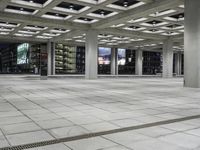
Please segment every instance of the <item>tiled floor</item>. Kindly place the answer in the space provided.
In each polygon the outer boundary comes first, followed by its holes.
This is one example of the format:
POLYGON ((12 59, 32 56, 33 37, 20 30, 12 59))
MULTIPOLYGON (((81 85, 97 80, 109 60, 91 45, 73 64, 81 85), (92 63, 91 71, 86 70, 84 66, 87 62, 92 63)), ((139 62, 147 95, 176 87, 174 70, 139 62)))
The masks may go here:
MULTIPOLYGON (((182 78, 173 79, 149 78, 151 79, 117 78, 101 79, 88 81, 83 79, 61 79, 39 80, 35 79, 9 76, 10 77, 0 76, 0 148, 10 146, 25 144, 54 139, 68 137, 90 133, 106 131, 161 121, 185 117, 195 115, 200 115, 200 89, 182 88, 182 78)), ((32 150, 129 150, 200 150, 200 119, 194 119, 185 121, 151 127, 142 129, 134 130, 85 139, 68 142, 37 148, 33 148, 32 150)))

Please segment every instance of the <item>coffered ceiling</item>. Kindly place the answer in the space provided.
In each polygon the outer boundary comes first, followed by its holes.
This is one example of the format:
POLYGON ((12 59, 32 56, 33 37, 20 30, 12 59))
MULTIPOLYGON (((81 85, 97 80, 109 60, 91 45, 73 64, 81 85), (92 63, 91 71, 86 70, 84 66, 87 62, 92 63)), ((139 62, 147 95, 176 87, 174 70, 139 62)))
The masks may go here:
POLYGON ((175 49, 182 49, 182 43, 184 31, 184 9, 183 0, 0 0, 0 40, 28 41, 43 42, 50 40, 58 42, 63 42, 73 44, 84 45, 85 39, 85 33, 90 29, 95 29, 99 31, 99 45, 111 47, 138 48, 148 47, 148 49, 161 47, 163 42, 169 37, 173 38, 175 43, 174 46, 175 49))

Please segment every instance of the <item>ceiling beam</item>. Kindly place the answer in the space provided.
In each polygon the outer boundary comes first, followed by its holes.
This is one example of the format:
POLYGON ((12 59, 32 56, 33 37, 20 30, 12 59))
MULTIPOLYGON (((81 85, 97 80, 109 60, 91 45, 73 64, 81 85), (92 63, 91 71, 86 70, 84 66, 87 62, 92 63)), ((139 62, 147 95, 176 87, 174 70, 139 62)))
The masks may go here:
POLYGON ((7 41, 14 43, 26 42, 33 43, 45 43, 49 40, 42 39, 32 38, 22 37, 12 36, 14 35, 4 36, 0 35, 0 42, 9 42, 7 41))
POLYGON ((157 0, 151 3, 147 3, 147 4, 141 6, 134 9, 128 10, 112 17, 112 18, 105 19, 93 24, 92 23, 92 27, 98 29, 110 27, 110 26, 122 23, 132 19, 136 19, 156 12, 156 11, 160 11, 168 9, 175 6, 176 4, 177 6, 183 3, 182 2, 181 0, 157 0))
POLYGON ((25 15, 16 14, 4 12, 0 12, 0 20, 8 22, 11 22, 22 23, 20 24, 25 23, 32 25, 43 26, 58 28, 71 29, 88 29, 90 27, 89 25, 77 23, 65 21, 66 20, 56 20, 44 18, 39 17, 35 16, 25 15))
POLYGON ((139 38, 151 39, 155 39, 159 40, 162 39, 166 39, 166 36, 159 35, 157 34, 153 34, 145 33, 137 31, 130 31, 114 28, 106 28, 108 29, 103 29, 99 31, 101 34, 110 34, 122 36, 126 36, 136 38, 136 37, 139 38))

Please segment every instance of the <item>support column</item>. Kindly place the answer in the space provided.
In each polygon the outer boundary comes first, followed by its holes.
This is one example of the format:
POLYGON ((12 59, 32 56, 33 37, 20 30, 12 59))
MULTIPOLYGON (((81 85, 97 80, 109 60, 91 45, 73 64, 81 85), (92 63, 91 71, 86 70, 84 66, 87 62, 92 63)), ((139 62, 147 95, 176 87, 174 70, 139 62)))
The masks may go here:
POLYGON ((173 42, 172 38, 168 38, 164 43, 163 48, 163 77, 165 78, 169 78, 173 77, 173 42))
POLYGON ((50 41, 48 41, 47 46, 48 60, 48 75, 55 75, 55 43, 50 41))
POLYGON ((87 30, 86 37, 86 71, 85 75, 86 79, 97 79, 97 71, 98 65, 97 61, 98 51, 98 32, 95 30, 89 30, 88 32, 87 30))
POLYGON ((200 1, 198 0, 185 0, 185 25, 184 44, 184 48, 185 46, 184 53, 184 83, 185 87, 200 88, 200 25, 200 10, 199 12, 200 5, 200 1))
POLYGON ((143 51, 141 50, 137 50, 136 53, 136 72, 135 70, 136 74, 137 75, 142 76, 143 72, 143 51))
POLYGON ((55 42, 53 42, 51 46, 51 60, 52 60, 51 64, 52 66, 51 75, 55 75, 55 42))
POLYGON ((116 48, 112 48, 111 51, 111 75, 118 75, 118 50, 116 48))
POLYGON ((175 71, 176 75, 181 75, 181 57, 180 53, 176 53, 175 56, 175 71))

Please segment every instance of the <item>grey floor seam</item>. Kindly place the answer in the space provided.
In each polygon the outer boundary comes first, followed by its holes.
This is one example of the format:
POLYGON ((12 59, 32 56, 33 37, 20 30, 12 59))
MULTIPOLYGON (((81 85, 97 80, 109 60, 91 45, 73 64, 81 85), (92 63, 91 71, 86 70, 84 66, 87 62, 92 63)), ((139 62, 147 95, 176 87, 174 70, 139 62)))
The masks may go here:
POLYGON ((66 142, 79 140, 84 139, 101 136, 111 134, 117 133, 134 130, 146 128, 153 127, 161 125, 169 124, 174 123, 181 122, 189 120, 196 119, 200 118, 200 115, 192 115, 194 116, 190 116, 174 119, 168 120, 151 123, 149 123, 141 125, 128 127, 117 129, 100 132, 91 133, 87 134, 70 137, 63 138, 51 140, 38 142, 34 143, 26 144, 23 145, 19 145, 11 147, 0 148, 0 150, 21 150, 30 148, 34 148, 44 146, 56 144, 66 142))

